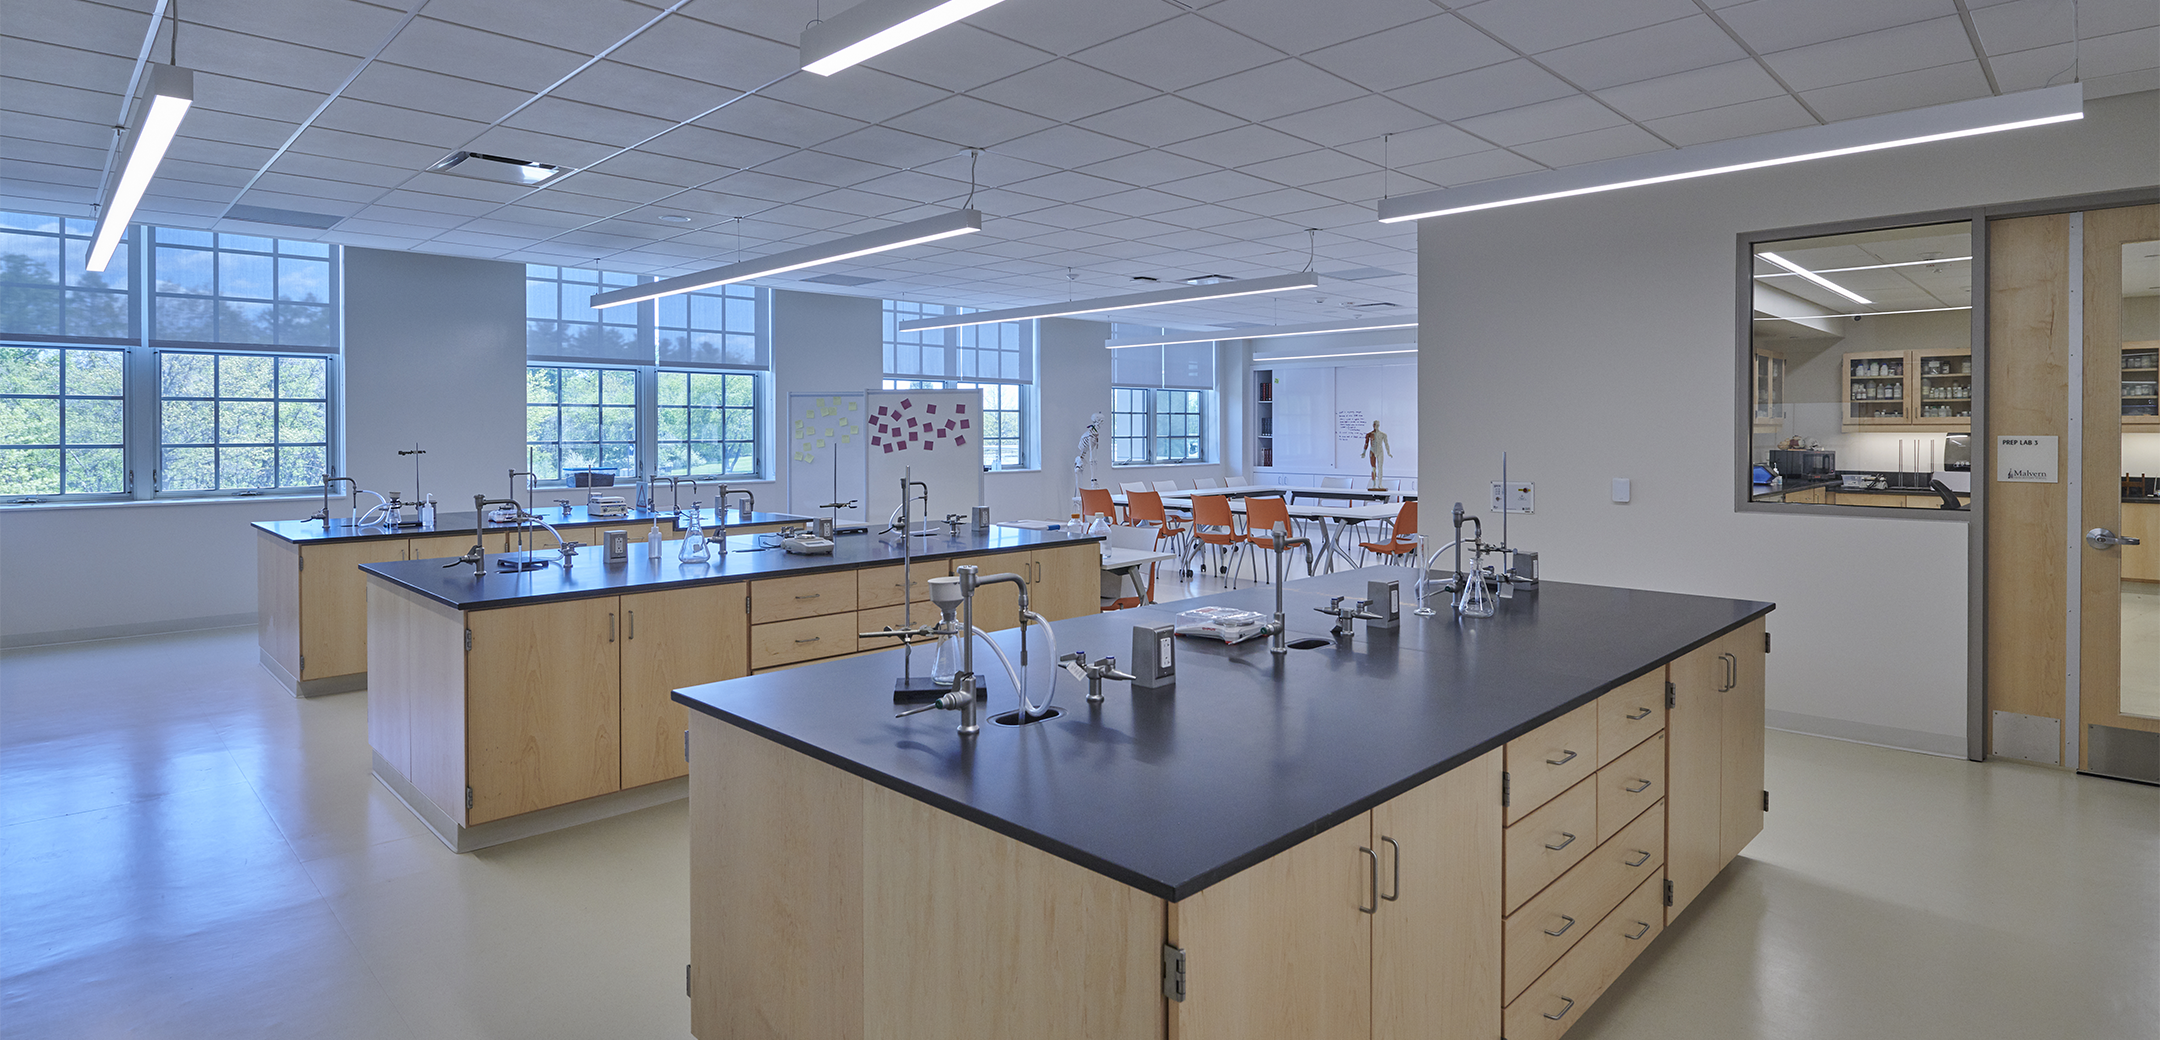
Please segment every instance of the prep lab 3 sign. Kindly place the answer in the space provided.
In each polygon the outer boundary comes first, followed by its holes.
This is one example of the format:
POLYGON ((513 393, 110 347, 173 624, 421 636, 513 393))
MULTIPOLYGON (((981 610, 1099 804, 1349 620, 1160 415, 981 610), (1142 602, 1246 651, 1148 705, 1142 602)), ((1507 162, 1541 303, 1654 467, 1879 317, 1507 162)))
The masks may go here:
POLYGON ((2052 435, 2035 436, 2003 435, 1996 438, 1995 455, 1998 482, 2030 482, 2057 483, 2058 438, 2052 435))

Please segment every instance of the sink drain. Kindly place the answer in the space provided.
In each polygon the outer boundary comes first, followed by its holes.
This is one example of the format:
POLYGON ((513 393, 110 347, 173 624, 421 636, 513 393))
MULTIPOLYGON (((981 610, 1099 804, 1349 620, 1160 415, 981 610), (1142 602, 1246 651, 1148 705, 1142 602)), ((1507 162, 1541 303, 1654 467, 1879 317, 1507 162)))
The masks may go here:
POLYGON ((1293 649, 1306 650, 1323 648, 1332 645, 1331 641, 1322 638, 1308 637, 1289 641, 1287 645, 1293 649))
POLYGON ((1064 713, 1062 709, 1052 707, 1040 715, 1023 717, 1022 712, 1016 710, 992 716, 991 721, 995 724, 1003 726, 1014 727, 1036 724, 1058 718, 1064 713))

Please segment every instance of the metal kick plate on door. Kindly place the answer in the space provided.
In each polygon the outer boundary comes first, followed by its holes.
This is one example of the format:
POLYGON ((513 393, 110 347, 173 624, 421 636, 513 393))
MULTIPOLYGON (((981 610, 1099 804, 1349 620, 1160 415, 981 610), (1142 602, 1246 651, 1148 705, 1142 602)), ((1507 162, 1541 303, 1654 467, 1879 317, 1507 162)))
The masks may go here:
POLYGON ((2149 783, 2160 783, 2160 733, 2093 724, 2087 726, 2087 772, 2149 783))
POLYGON ((1992 756, 2012 758, 2050 765, 2060 765, 2062 748, 2061 721, 2056 719, 1997 710, 1992 713, 1992 756))

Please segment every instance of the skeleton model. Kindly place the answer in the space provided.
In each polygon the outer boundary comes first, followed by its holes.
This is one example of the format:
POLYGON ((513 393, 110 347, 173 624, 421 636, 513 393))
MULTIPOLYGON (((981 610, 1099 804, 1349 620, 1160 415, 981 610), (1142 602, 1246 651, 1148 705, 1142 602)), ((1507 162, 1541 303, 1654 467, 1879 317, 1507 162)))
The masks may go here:
POLYGON ((1364 437, 1364 454, 1371 464, 1370 488, 1376 491, 1385 487, 1382 474, 1383 459, 1392 455, 1387 436, 1380 428, 1379 422, 1374 420, 1370 431, 1364 437))
POLYGON ((1096 451, 1099 447, 1101 428, 1105 416, 1100 412, 1095 412, 1078 440, 1078 451, 1074 463, 1077 485, 1083 487, 1100 487, 1094 468, 1096 451))

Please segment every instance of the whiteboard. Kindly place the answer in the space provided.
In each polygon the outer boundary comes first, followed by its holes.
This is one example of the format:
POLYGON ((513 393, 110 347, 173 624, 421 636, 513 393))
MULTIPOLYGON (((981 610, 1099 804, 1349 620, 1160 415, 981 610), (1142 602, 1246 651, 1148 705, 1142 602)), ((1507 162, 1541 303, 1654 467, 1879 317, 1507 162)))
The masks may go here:
POLYGON ((780 436, 788 446, 787 482, 788 512, 799 515, 834 516, 841 522, 863 522, 869 514, 864 502, 867 476, 867 436, 863 425, 865 393, 789 393, 780 436), (856 501, 854 509, 828 510, 820 506, 833 501, 856 501))
POLYGON ((1336 406, 1336 368, 1312 367, 1308 368, 1279 368, 1274 371, 1272 420, 1273 468, 1291 470, 1334 470, 1336 455, 1335 414, 1336 406))
MULTIPOLYGON (((1382 470, 1385 476, 1416 477, 1418 444, 1417 365, 1405 364, 1276 367, 1274 371, 1272 418, 1273 470, 1359 476, 1369 474, 1369 466, 1362 457, 1364 436, 1376 419, 1388 436, 1391 453, 1382 470)), ((1255 359, 1254 367, 1265 367, 1266 359, 1255 359)))
POLYGON ((867 466, 866 499, 873 532, 883 529, 887 518, 899 506, 899 482, 904 472, 912 470, 912 479, 928 484, 929 502, 928 519, 939 520, 950 514, 969 515, 982 501, 983 454, 979 439, 982 409, 980 390, 872 390, 864 395, 867 466))

